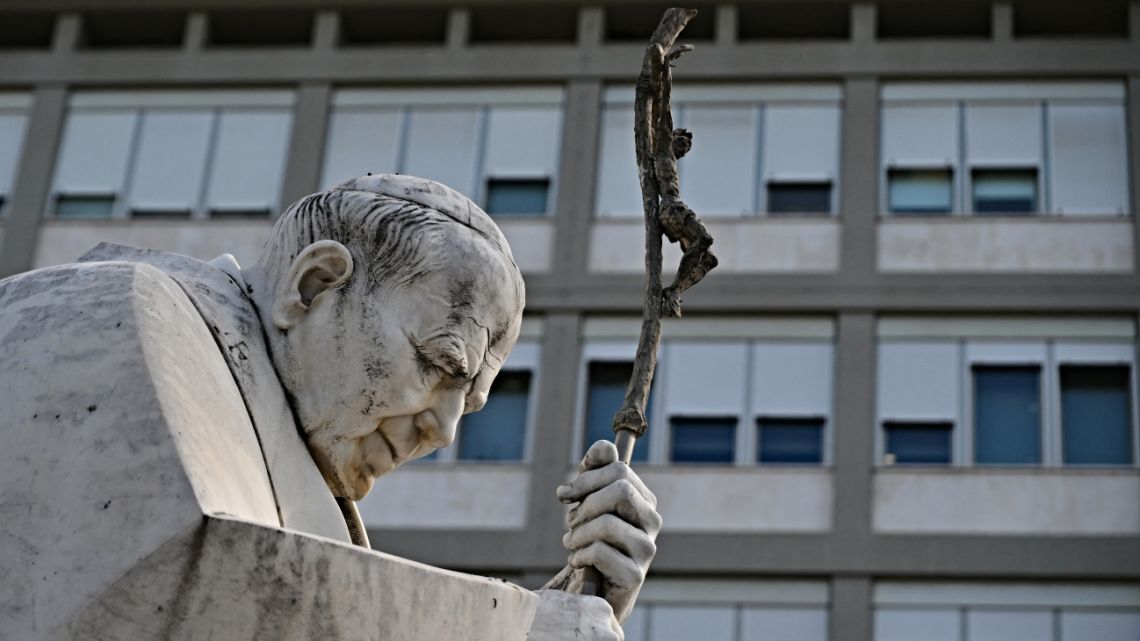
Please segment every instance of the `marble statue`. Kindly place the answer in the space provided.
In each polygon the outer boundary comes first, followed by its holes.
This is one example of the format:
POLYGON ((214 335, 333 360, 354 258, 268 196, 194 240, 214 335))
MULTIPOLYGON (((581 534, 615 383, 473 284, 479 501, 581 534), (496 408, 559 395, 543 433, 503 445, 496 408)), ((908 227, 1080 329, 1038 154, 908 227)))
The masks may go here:
POLYGON ((653 556, 660 523, 655 498, 607 442, 590 447, 577 476, 557 490, 558 499, 568 504, 567 567, 550 584, 569 588, 529 591, 505 582, 446 571, 367 549, 353 502, 371 491, 375 479, 452 442, 460 414, 477 411, 519 334, 524 298, 523 282, 504 237, 488 216, 466 197, 436 182, 406 176, 378 175, 355 179, 298 201, 281 216, 258 263, 243 269, 228 255, 207 263, 178 255, 103 244, 76 263, 32 271, 0 281, 0 394, 4 409, 0 458, 0 640, 267 639, 618 640, 653 556), (605 577, 605 599, 574 594, 575 577, 592 565, 605 577))

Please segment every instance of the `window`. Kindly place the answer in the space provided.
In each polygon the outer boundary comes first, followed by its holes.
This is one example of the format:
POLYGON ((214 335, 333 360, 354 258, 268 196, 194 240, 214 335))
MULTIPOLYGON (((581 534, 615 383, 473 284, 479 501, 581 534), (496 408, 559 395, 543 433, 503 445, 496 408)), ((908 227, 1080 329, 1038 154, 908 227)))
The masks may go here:
MULTIPOLYGON (((585 437, 582 444, 583 452, 598 440, 612 440, 615 436, 612 427, 613 416, 622 405, 632 372, 632 362, 592 362, 588 364, 587 378, 588 395, 586 403, 586 424, 585 437)), ((643 462, 647 460, 649 432, 644 436, 638 439, 633 452, 633 462, 643 462)), ((646 409, 647 422, 652 420, 653 394, 651 390, 646 409)))
POLYGON ((886 178, 885 209, 892 213, 944 213, 949 207, 976 214, 1060 213, 1067 215, 1123 214, 1129 211, 1124 96, 1123 84, 1115 82, 926 83, 886 83, 882 89, 882 169, 886 178), (946 168, 948 176, 908 176, 899 172, 913 172, 932 167, 946 168))
POLYGON ((457 430, 458 448, 458 459, 468 461, 523 461, 531 374, 525 371, 503 371, 498 374, 490 389, 487 402, 482 410, 464 416, 457 430))
POLYGON ((518 179, 488 178, 486 211, 490 214, 540 215, 547 211, 547 202, 550 180, 546 178, 532 179, 518 179))
POLYGON ((876 392, 877 415, 882 431, 878 444, 883 463, 928 462, 987 465, 1135 465, 1137 440, 1132 376, 1135 365, 1135 327, 1131 319, 929 318, 880 318, 876 392), (939 453, 910 461, 912 448, 939 453), (915 335, 947 337, 915 339, 915 335))
POLYGON ((915 422, 886 422, 884 426, 886 441, 886 459, 888 463, 901 464, 922 464, 949 465, 952 459, 952 444, 951 437, 953 424, 948 422, 929 422, 925 423, 915 422))
MULTIPOLYGON (((827 213, 833 211, 833 194, 838 172, 840 93, 838 86, 822 85, 712 85, 678 88, 672 96, 675 123, 694 132, 694 147, 679 163, 681 193, 687 204, 704 217, 737 217, 768 213, 827 213)), ((633 144, 632 92, 623 86, 606 90, 603 107, 596 210, 603 218, 641 217, 642 209, 633 144)))
POLYGON ((5 214, 5 205, 10 199, 11 192, 15 179, 22 148, 27 119, 26 110, 31 104, 27 96, 0 93, 0 215, 5 214))
POLYGON ((973 190, 973 211, 980 214, 1012 214, 1033 213, 1038 211, 1037 182, 1037 169, 973 169, 971 181, 973 190))
POLYGON ((759 433, 757 440, 758 444, 757 460, 761 463, 804 464, 819 464, 823 462, 823 436, 824 418, 759 418, 757 421, 759 433))
POLYGON ((328 186, 369 173, 405 173, 433 179, 471 197, 490 213, 512 215, 544 215, 550 213, 556 181, 562 122, 562 89, 489 88, 477 90, 342 90, 335 92, 321 183, 328 186))
POLYGON ((1040 368, 1035 366, 975 366, 973 370, 974 384, 975 462, 981 464, 1036 464, 1041 462, 1041 431, 1040 368))
POLYGON ((59 153, 53 187, 55 214, 63 219, 126 216, 192 216, 245 214, 270 215, 278 204, 292 119, 292 93, 275 91, 227 92, 92 92, 73 95, 59 153))
POLYGON ((734 462, 735 456, 736 418, 694 418, 674 417, 671 421, 671 442, 670 461, 680 463, 691 463, 730 464, 734 462))
POLYGON ((831 193, 831 183, 779 183, 769 182, 768 187, 768 212, 772 214, 795 213, 830 213, 831 193))
POLYGON ((1090 366, 1063 365, 1060 369, 1063 462, 1067 464, 1100 465, 1128 465, 1132 463, 1132 417, 1129 367, 1119 365, 1090 366))
POLYGON ((888 172, 888 211, 892 214, 923 215, 934 215, 949 214, 952 209, 952 171, 948 169, 904 169, 890 168, 888 172))

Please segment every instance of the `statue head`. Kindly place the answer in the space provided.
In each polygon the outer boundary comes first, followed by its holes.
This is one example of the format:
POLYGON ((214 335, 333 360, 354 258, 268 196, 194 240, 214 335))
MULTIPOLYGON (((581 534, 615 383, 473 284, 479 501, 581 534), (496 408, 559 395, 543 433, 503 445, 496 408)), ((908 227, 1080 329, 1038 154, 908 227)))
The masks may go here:
POLYGON ((378 175, 359 178, 301 199, 280 216, 263 253, 248 278, 267 333, 275 367, 291 401, 310 451, 334 495, 357 500, 369 492, 375 479, 404 463, 452 443, 460 415, 482 408, 491 384, 518 337, 524 301, 523 281, 505 239, 487 214, 463 195, 433 181, 406 176, 378 175))

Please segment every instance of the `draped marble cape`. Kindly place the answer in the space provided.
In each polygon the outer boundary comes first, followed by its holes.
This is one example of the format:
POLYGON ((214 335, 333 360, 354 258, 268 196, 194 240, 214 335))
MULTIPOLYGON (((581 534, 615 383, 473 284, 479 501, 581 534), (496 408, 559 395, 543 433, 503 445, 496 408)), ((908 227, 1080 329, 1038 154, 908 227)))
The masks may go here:
POLYGON ((33 271, 0 282, 0 397, 4 410, 0 432, 0 640, 267 639, 524 639, 534 617, 538 596, 508 583, 445 571, 352 545, 343 517, 304 445, 272 366, 258 316, 237 271, 226 258, 207 263, 182 256, 104 244, 74 264, 33 271))

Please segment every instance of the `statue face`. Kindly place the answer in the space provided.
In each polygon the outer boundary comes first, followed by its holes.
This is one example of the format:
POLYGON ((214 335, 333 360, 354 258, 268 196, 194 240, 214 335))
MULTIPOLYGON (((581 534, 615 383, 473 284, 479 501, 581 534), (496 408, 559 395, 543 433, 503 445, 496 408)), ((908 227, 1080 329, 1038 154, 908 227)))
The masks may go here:
POLYGON ((416 278, 411 284, 397 288, 369 288, 362 270, 343 288, 316 297, 304 321, 289 331, 286 339, 298 370, 291 394, 310 450, 334 494, 356 500, 369 493, 374 480, 409 460, 421 457, 453 442, 461 414, 481 409, 492 381, 517 338, 521 322, 522 298, 516 287, 512 265, 480 239, 472 237, 440 248, 448 258, 445 265, 416 278))

